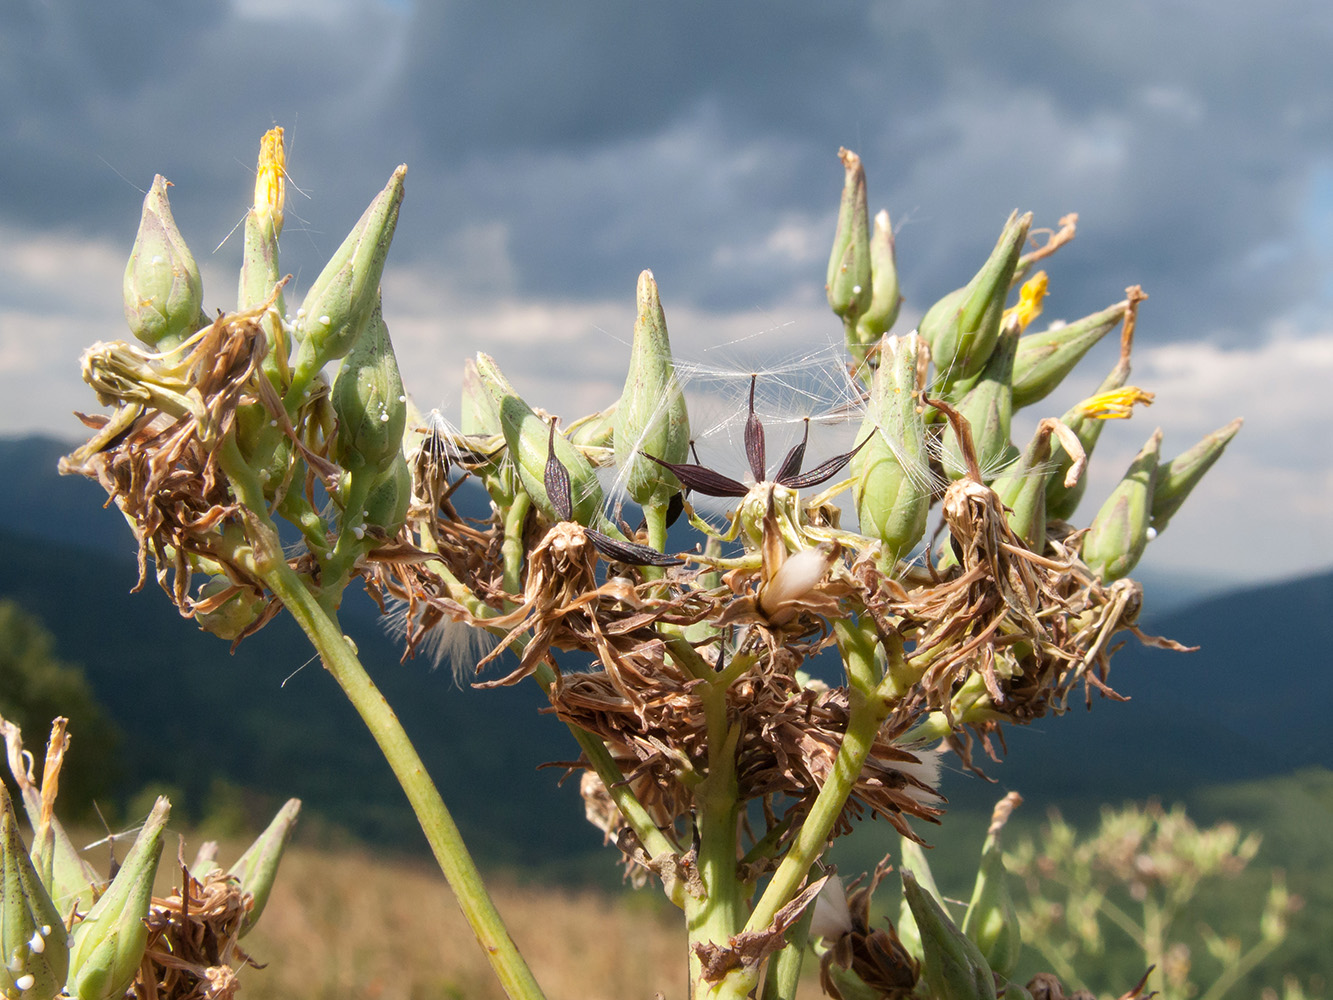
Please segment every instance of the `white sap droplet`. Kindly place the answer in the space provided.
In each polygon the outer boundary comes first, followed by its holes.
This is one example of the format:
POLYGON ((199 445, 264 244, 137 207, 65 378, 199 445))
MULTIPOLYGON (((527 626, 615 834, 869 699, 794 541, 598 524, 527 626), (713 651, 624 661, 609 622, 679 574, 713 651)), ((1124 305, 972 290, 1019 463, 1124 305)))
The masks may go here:
POLYGON ((361 540, 364 538, 364 529, 362 526, 358 526, 353 529, 353 534, 356 539, 361 540))
POLYGON ((331 321, 329 315, 321 315, 319 318, 319 322, 323 325, 329 325, 331 321))
POLYGON ((398 398, 398 402, 403 403, 407 402, 407 397, 404 395, 400 395, 398 398))
POLYGON ((380 418, 381 422, 388 422, 390 419, 390 415, 387 413, 382 413, 380 418))
POLYGON ((362 512, 362 516, 365 517, 369 517, 369 513, 368 509, 364 509, 362 512))
POLYGON ((270 419, 270 427, 276 428, 278 425, 278 421, 275 419, 270 419))
POLYGON ((40 932, 35 932, 29 943, 30 951, 36 954, 40 954, 44 952, 45 948, 45 940, 40 932))
POLYGON ((853 294, 857 295, 861 294, 862 290, 862 286, 858 285, 854 285, 852 290, 853 294))
POLYGON ((155 265, 160 264, 164 262, 164 258, 159 254, 155 254, 150 262, 155 265))
POLYGON ((1150 527, 1147 529, 1146 536, 1149 541, 1154 540, 1157 536, 1158 532, 1155 528, 1150 527))
POLYGON ((299 307, 297 311, 296 315, 298 319, 302 318, 306 315, 306 311, 304 307, 299 307))
POLYGON ((32 988, 35 984, 35 977, 31 974, 26 974, 16 978, 14 982, 19 991, 25 991, 32 988))
POLYGON ((41 934, 48 937, 51 933, 51 926, 45 924, 41 926, 41 934))

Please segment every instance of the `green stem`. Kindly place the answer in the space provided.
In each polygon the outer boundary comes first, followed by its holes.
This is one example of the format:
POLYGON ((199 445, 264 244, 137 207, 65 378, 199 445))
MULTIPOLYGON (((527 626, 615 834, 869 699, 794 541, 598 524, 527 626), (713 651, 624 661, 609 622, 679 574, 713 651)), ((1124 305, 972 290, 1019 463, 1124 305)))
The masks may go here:
POLYGON ((525 552, 523 544, 523 529, 531 504, 530 498, 526 492, 518 492, 504 514, 504 533, 502 545, 502 553, 504 565, 503 588, 507 594, 521 595, 523 590, 523 564, 525 552))
MULTIPOLYGON (((816 798, 790 849, 773 876, 745 925, 745 932, 762 931, 771 925, 778 911, 795 896, 807 879, 810 868, 823 852, 833 828, 861 772, 882 723, 889 713, 888 703, 874 692, 874 671, 873 642, 869 642, 856 624, 838 620, 835 630, 851 684, 849 688, 850 712, 846 731, 829 776, 816 798)), ((757 984, 758 968, 736 970, 719 983, 712 995, 719 998, 744 998, 757 984)))
POLYGON ((809 930, 814 914, 814 907, 810 906, 790 932, 788 942, 770 961, 762 992, 762 1000, 795 1000, 809 935, 809 930))
POLYGON ((331 673, 363 719, 405 791, 436 858, 460 906, 508 996, 516 1000, 540 1000, 544 997, 533 975, 512 941, 448 810, 396 716, 370 678, 340 630, 294 570, 287 564, 276 530, 265 509, 257 478, 243 460, 232 439, 223 448, 222 464, 243 502, 258 522, 258 537, 252 538, 255 570, 303 628, 331 673))

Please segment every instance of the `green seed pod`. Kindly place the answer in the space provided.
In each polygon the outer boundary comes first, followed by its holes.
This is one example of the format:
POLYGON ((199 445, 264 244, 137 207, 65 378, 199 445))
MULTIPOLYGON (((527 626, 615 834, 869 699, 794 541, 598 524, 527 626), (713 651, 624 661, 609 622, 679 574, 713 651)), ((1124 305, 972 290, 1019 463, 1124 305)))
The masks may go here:
MULTIPOLYGON (((502 430, 509 454, 516 468, 524 490, 547 518, 553 521, 561 520, 551 503, 545 485, 545 473, 551 442, 550 424, 535 412, 514 392, 489 355, 478 352, 477 367, 481 386, 490 396, 498 410, 502 430)), ((554 434, 555 456, 569 475, 574 520, 581 524, 592 525, 600 519, 603 495, 595 470, 585 457, 562 435, 554 434)))
POLYGON ((367 326, 379 303, 379 284, 403 195, 406 166, 399 166, 386 187, 374 200, 310 288, 296 315, 293 334, 299 341, 293 375, 293 387, 302 390, 327 362, 344 357, 353 347, 367 326))
POLYGON ((893 325, 897 318, 902 300, 896 267, 894 237, 888 212, 882 209, 874 218, 870 242, 870 255, 872 278, 872 295, 870 305, 857 321, 854 338, 849 332, 848 349, 858 364, 862 363, 869 351, 893 325))
POLYGON ((642 271, 637 283, 637 312, 629 371, 614 421, 614 447, 617 466, 627 469, 626 488, 630 496, 642 506, 666 504, 681 488, 674 474, 646 456, 677 464, 687 461, 689 445, 689 424, 684 395, 676 380, 664 313, 652 271, 642 271))
POLYGON ((282 855, 301 806, 300 799, 289 799, 279 811, 269 825, 227 873, 238 880, 243 890, 251 895, 252 903, 242 925, 240 936, 247 934, 258 921, 267 903, 282 855))
POLYGON ((1012 809, 1023 800, 1015 793, 1009 793, 996 808, 984 845, 972 895, 962 925, 962 930, 976 945, 993 971, 1006 978, 1014 971, 1022 951, 1021 927, 1008 885, 1008 875, 1004 866, 999 840, 1000 833, 1012 809))
POLYGON ((401 452, 406 425, 407 399, 387 326, 377 305, 362 336, 343 362, 331 390, 331 401, 338 423, 334 458, 344 468, 354 471, 363 468, 384 472, 401 452))
POLYGON ((6 997, 24 997, 33 1000, 51 1000, 64 989, 69 966, 69 936, 60 912, 39 876, 18 832, 17 821, 7 792, 0 785, 0 987, 6 997))
POLYGON ((910 870, 904 869, 902 873, 904 895, 919 929, 923 951, 922 972, 932 1000, 996 1000, 995 977, 978 947, 960 931, 936 900, 917 883, 910 870))
POLYGON ((405 522, 411 500, 413 483, 411 470, 406 456, 400 453, 370 492, 365 502, 363 524, 382 528, 391 539, 397 535, 405 522))
POLYGON ((984 266, 965 287, 946 296, 929 309, 919 325, 919 331, 929 344, 943 392, 955 382, 975 376, 985 367, 999 336, 1002 316, 1013 276, 1032 218, 1031 212, 1020 217, 1015 212, 1008 220, 995 248, 984 266))
POLYGON ((872 271, 865 174, 859 155, 842 147, 838 154, 844 166, 845 177, 836 232, 827 272, 826 291, 830 306, 853 333, 859 317, 870 307, 872 300, 872 271))
POLYGON ((1069 324, 1049 329, 1040 333, 1026 335, 1020 340, 1014 364, 1013 389, 1015 410, 1039 401, 1054 390, 1093 346, 1120 323, 1130 305, 1127 300, 1069 324))
POLYGON ((884 547, 881 566, 889 569, 919 542, 925 531, 932 489, 924 418, 917 404, 917 364, 921 338, 914 332, 904 337, 890 337, 883 341, 880 364, 875 373, 868 410, 856 440, 866 442, 851 459, 852 493, 860 522, 860 534, 880 540, 884 547))
POLYGON ((1128 575, 1140 559, 1149 539, 1152 506, 1159 461, 1162 432, 1158 428, 1135 458, 1122 479, 1099 510, 1082 544, 1082 559, 1106 584, 1128 575))
POLYGON ((194 619, 201 629, 225 640, 232 641, 236 639, 257 620, 265 605, 265 601, 248 588, 237 588, 225 575, 217 575, 209 578, 200 588, 195 600, 194 619), (218 598, 229 590, 234 592, 220 604, 213 606, 212 599, 218 598))
POLYGON ((168 180, 157 174, 144 202, 139 229, 123 279, 124 312, 128 325, 136 337, 151 347, 164 351, 172 348, 201 325, 202 281, 195 261, 175 224, 167 195, 168 180))
MULTIPOLYGON (((970 424, 978 464, 988 482, 1002 465, 1007 450, 1011 447, 1010 432, 1013 403, 1012 382, 1013 366, 1019 335, 1016 326, 1002 334, 978 381, 957 404, 957 408, 970 424)), ((967 472, 967 463, 957 434, 951 423, 944 430, 941 445, 941 462, 946 473, 952 479, 959 479, 967 472)))
POLYGON ((1159 467, 1153 494, 1151 528, 1157 532, 1163 531, 1192 490, 1220 456, 1242 425, 1244 419, 1238 418, 1227 425, 1209 434, 1193 447, 1159 467))
POLYGON ((159 797, 115 878, 84 919, 75 929, 67 990, 76 1000, 120 1000, 132 982, 144 955, 148 931, 145 921, 150 909, 153 883, 162 849, 162 834, 170 809, 168 799, 159 797))

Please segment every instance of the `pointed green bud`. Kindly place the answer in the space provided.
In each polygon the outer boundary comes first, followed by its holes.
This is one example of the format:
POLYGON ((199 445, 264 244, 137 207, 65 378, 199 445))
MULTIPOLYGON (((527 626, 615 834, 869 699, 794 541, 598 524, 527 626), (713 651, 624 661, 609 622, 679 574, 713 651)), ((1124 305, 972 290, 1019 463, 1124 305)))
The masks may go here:
POLYGON ((1151 512, 1159 462, 1162 433, 1158 428, 1135 458, 1122 479, 1100 509, 1083 541, 1081 555, 1088 567, 1106 583, 1125 577, 1139 561, 1150 537, 1151 512))
POLYGON ((309 290, 296 315, 293 332, 299 343, 294 364, 293 387, 300 392, 327 362, 344 357, 353 347, 369 323, 379 301, 379 285, 403 196, 406 166, 399 166, 384 189, 374 200, 309 290))
POLYGON ((134 979, 144 955, 148 931, 145 920, 150 910, 153 884, 162 850, 162 835, 171 806, 165 797, 159 797, 113 881, 75 930, 67 990, 77 1000, 120 1000, 134 979))
POLYGON ((857 322, 854 337, 849 333, 849 350, 858 364, 863 362, 867 354, 896 321, 902 300, 896 266, 894 237, 888 212, 882 209, 874 218, 870 242, 870 254, 872 278, 872 296, 870 304, 857 322))
POLYGON ((331 391, 331 402, 338 421, 334 458, 342 467, 354 471, 365 467, 383 473, 402 452, 402 443, 406 425, 407 399, 387 326, 378 303, 364 333, 342 363, 331 391))
POLYGON ((992 253, 983 267, 964 288, 946 296, 929 309, 919 325, 920 332, 930 345, 933 360, 943 387, 976 376, 985 366, 996 344, 1011 282, 1032 218, 1031 212, 1019 217, 1015 212, 1009 219, 992 253))
POLYGON ((366 525, 382 528, 391 539, 397 535, 405 522, 411 500, 413 484, 411 470, 406 456, 400 453, 393 461, 388 471, 382 474, 378 483, 371 490, 366 500, 364 521, 366 525))
POLYGON ((1193 447, 1159 467, 1153 495, 1151 528, 1160 533, 1179 509, 1189 494, 1220 456, 1242 425, 1244 419, 1238 418, 1227 425, 1209 434, 1193 447))
POLYGON ((1022 952, 1022 941, 1018 915, 1010 893, 999 841, 1001 831, 1013 809, 1022 802, 1021 797, 1011 791, 996 807, 984 845, 971 899, 963 921, 962 931, 976 944, 992 971, 1007 978, 1014 970, 1022 952))
POLYGON ((247 214, 245 222, 243 253, 238 292, 238 311, 244 311, 258 306, 268 299, 280 277, 278 254, 278 239, 284 219, 285 189, 285 152, 282 127, 275 127, 263 136, 257 167, 254 204, 247 214))
POLYGON ((488 369, 488 376, 499 383, 490 387, 484 385, 475 359, 465 359, 462 380, 462 406, 460 428, 463 434, 474 439, 475 450, 483 454, 494 454, 493 458, 472 470, 480 478, 492 500, 500 510, 507 510, 513 503, 520 486, 512 463, 506 461, 504 440, 499 415, 498 400, 514 391, 493 362, 488 369))
POLYGON ((569 476, 574 521, 590 526, 602 519, 602 489, 592 464, 561 434, 551 435, 550 425, 513 391, 491 357, 479 352, 476 362, 482 388, 489 394, 498 410, 502 430, 509 454, 517 470, 524 489, 541 512, 551 521, 562 520, 550 502, 545 485, 545 475, 549 451, 553 442, 556 457, 569 476))
POLYGON ((60 913, 39 876, 19 834, 17 821, 7 792, 0 784, 0 963, 0 987, 5 997, 21 997, 33 1000, 50 1000, 60 994, 65 985, 69 964, 69 936, 60 913))
POLYGON ((617 400, 608 407, 593 414, 587 415, 572 422, 566 430, 566 435, 572 443, 581 448, 614 448, 616 415, 621 401, 617 400))
POLYGON ((1020 342, 1014 364, 1013 386, 1015 410, 1039 401, 1055 389, 1092 347, 1121 322, 1129 306, 1127 300, 1072 323, 1051 328, 1040 333, 1024 335, 1020 342))
POLYGON ((239 932, 243 937, 257 922, 265 907, 275 880, 278 867, 301 806, 300 799, 289 799, 279 811, 266 829, 231 868, 228 874, 238 880, 243 890, 251 895, 252 903, 239 932))
MULTIPOLYGON (((1006 451, 1011 447, 1010 432, 1013 405, 1012 381, 1014 360, 1019 337, 1018 329, 1014 327, 1002 334, 977 382, 957 404, 957 408, 970 425, 978 465, 988 482, 1003 463, 1006 451)), ((951 422, 944 431, 941 446, 941 461, 946 474, 953 479, 963 477, 968 467, 957 433, 951 422)))
POLYGON ((846 171, 835 238, 827 272, 826 291, 830 306, 853 334, 859 317, 870 307, 872 300, 872 269, 865 174, 859 155, 842 147, 838 154, 846 171))
POLYGON ((167 194, 168 180, 157 174, 144 201, 138 234, 124 275, 123 290, 125 316, 130 329, 139 340, 158 350, 170 350, 201 325, 202 282, 196 263, 174 221, 167 194))
POLYGON ((851 457, 852 493, 863 535, 881 540, 883 547, 882 567, 890 571, 897 560, 909 554, 925 532, 932 488, 924 418, 918 404, 917 369, 921 341, 916 333, 901 337, 889 337, 883 341, 879 364, 872 381, 870 402, 856 440, 867 442, 851 457))
POLYGON ((677 464, 687 461, 689 445, 689 424, 684 395, 676 379, 663 308, 652 272, 645 269, 639 276, 637 287, 637 311, 629 370, 614 422, 614 447, 617 466, 627 470, 626 490, 642 506, 666 504, 681 488, 675 475, 646 456, 677 464))
POLYGON ((962 933, 931 894, 920 886, 910 870, 902 869, 904 895, 918 927, 923 949, 922 972, 932 1000, 996 1000, 994 976, 979 948, 962 933))
MULTIPOLYGON (((898 868, 912 871, 920 887, 942 905, 942 897, 937 887, 925 852, 921 844, 906 837, 901 837, 901 862, 898 868)), ((919 961, 923 960, 924 952, 919 929, 911 907, 905 896, 902 900, 896 929, 900 940, 911 955, 919 961)))
POLYGON ((1040 421, 1032 439, 1020 457, 1008 465, 992 485, 1001 503, 1008 509, 1007 520, 1012 530, 1033 550, 1039 553, 1045 548, 1047 518, 1046 495, 1052 450, 1052 434, 1058 437, 1066 453, 1077 458, 1071 464, 1071 469, 1078 464, 1073 476, 1080 477, 1083 470, 1083 450, 1077 435, 1057 419, 1047 418, 1040 421))

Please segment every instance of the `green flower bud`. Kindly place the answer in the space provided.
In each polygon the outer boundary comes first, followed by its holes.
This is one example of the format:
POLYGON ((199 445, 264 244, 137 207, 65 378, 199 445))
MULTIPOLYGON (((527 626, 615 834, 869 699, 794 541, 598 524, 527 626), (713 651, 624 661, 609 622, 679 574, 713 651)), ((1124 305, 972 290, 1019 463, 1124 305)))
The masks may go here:
POLYGON ((854 338, 849 334, 849 350, 858 364, 864 361, 867 353, 893 325, 897 318, 902 300, 896 267, 894 237, 888 212, 882 209, 875 217, 870 242, 870 255, 872 278, 872 296, 870 304, 857 322, 854 338))
MULTIPOLYGON (((909 838, 901 837, 901 862, 899 867, 913 872, 920 887, 938 902, 942 900, 922 845, 909 838)), ((911 955, 919 961, 923 959, 924 951, 918 926, 906 896, 902 900, 896 929, 900 940, 911 955)))
POLYGON ((996 344, 1011 282, 1032 218, 1031 212, 1020 217, 1015 212, 1008 220, 995 248, 984 266, 965 287, 946 296, 929 309, 919 325, 919 331, 929 344, 942 387, 977 375, 985 366, 996 344))
MULTIPOLYGON (((1010 430, 1013 405, 1012 379, 1014 362, 1019 336, 1017 328, 1011 328, 1000 337, 991 356, 976 383, 958 403, 957 408, 970 424, 978 464, 983 474, 989 480, 1003 463, 1006 451, 1011 447, 1010 430)), ((942 439, 941 461, 946 474, 955 479, 962 477, 969 468, 954 426, 950 423, 945 429, 942 439)))
MULTIPOLYGON (((477 365, 481 385, 491 397, 498 410, 502 429, 509 454, 517 470, 523 487, 539 510, 551 521, 560 520, 548 496, 545 484, 545 471, 552 438, 549 424, 513 391, 491 358, 478 352, 477 365)), ((601 520, 603 493, 594 468, 583 455, 563 435, 556 433, 553 442, 555 456, 569 475, 574 521, 591 526, 601 520)))
POLYGON ((255 623, 265 606, 265 600, 247 587, 237 586, 223 574, 209 578, 199 589, 198 595, 192 602, 195 622, 205 631, 229 641, 234 641, 255 623))
POLYGON ((278 239, 284 219, 285 187, 285 153, 282 127, 276 127, 263 136, 257 167, 254 205, 247 214, 245 223, 243 253, 238 292, 238 311, 244 311, 258 306, 267 300, 281 277, 278 259, 278 239))
POLYGON ((331 401, 338 423, 334 458, 344 468, 354 471, 365 467, 383 473, 401 452, 407 413, 406 396, 387 326, 377 305, 363 334, 341 365, 331 391, 331 401))
POLYGON ((917 400, 917 364, 920 347, 920 337, 915 333, 902 337, 890 337, 883 341, 879 365, 872 382, 869 406, 856 440, 866 442, 851 459, 852 493, 860 522, 860 534, 881 540, 883 547, 882 566, 889 569, 919 542, 925 531, 932 489, 924 419, 917 400))
POLYGON ((145 921, 150 909, 153 883, 162 849, 162 834, 170 809, 168 799, 159 797, 115 878, 84 919, 74 930, 74 942, 70 956, 69 993, 78 1000, 120 1000, 134 979, 144 955, 148 931, 145 921))
POLYGON ((996 1000, 995 977, 978 947, 960 931, 936 900, 917 883, 910 870, 904 869, 902 873, 904 895, 919 929, 923 949, 922 972, 932 1000, 996 1000))
POLYGON ((411 500, 413 484, 411 470, 406 456, 400 453, 370 492, 365 502, 364 524, 381 528, 391 539, 397 535, 405 522, 411 500))
POLYGON ((595 413, 584 416, 572 422, 566 430, 566 437, 579 448, 599 448, 610 449, 614 448, 616 415, 619 409, 619 399, 608 407, 595 413))
POLYGON ((652 271, 644 270, 639 277, 637 287, 637 312, 629 371, 614 422, 614 447, 617 466, 627 469, 626 488, 630 496, 642 506, 666 504, 681 488, 672 472, 648 458, 648 454, 667 463, 683 463, 688 457, 689 425, 684 396, 676 380, 664 313, 652 271))
POLYGON ((827 272, 826 290, 829 303, 835 313, 843 319, 849 331, 854 332, 859 317, 870 307, 872 300, 872 272, 865 174, 859 155, 842 147, 838 154, 844 166, 845 177, 836 232, 827 272))
POLYGON ((123 284, 124 310, 128 326, 139 340, 159 350, 169 350, 201 325, 202 281, 196 264, 174 221, 167 195, 168 180, 157 174, 144 202, 138 234, 125 272, 123 284))
POLYGON ((999 841, 999 835, 1013 808, 1023 801, 1016 793, 1009 793, 996 808, 983 848, 981 859, 971 898, 963 921, 962 930, 976 945, 993 971, 1006 978, 1014 971, 1022 951, 1021 930, 1017 913, 1009 889, 999 841))
POLYGON ((1091 347, 1121 322, 1129 306, 1128 300, 1069 324, 1052 328, 1040 333, 1026 335, 1020 340, 1014 364, 1013 388, 1015 409, 1022 408, 1037 402, 1053 391, 1074 368, 1091 347))
POLYGON ((0 964, 0 987, 6 997, 24 997, 33 1000, 49 1000, 61 992, 65 985, 69 964, 69 936, 59 910, 43 884, 19 835, 17 823, 8 794, 0 785, 0 964))
POLYGON ((505 460, 505 443, 499 417, 498 400, 514 391, 493 361, 488 368, 488 377, 497 382, 491 387, 484 385, 476 361, 470 358, 464 362, 462 382, 462 407, 460 428, 463 434, 474 440, 477 452, 495 456, 488 461, 472 468, 473 474, 479 476, 492 500, 500 510, 508 510, 521 487, 513 463, 505 460))
POLYGON ((267 903, 282 855, 301 807, 300 799, 289 799, 279 811, 269 825, 227 873, 238 880, 243 890, 251 895, 252 902, 239 934, 243 937, 258 921, 267 903))
POLYGON ((1209 434, 1193 447, 1159 467, 1153 494, 1151 528, 1157 532, 1163 531, 1192 490, 1220 456, 1242 425, 1244 419, 1238 418, 1227 425, 1209 434))
POLYGON ((406 166, 399 166, 384 189, 374 200, 311 287, 297 313, 293 333, 299 341, 293 375, 293 389, 303 390, 316 373, 328 362, 344 357, 353 347, 369 323, 379 301, 379 284, 403 197, 406 166))
MULTIPOLYGON (((1040 553, 1045 547, 1047 516, 1047 487, 1053 443, 1051 439, 1053 433, 1060 439, 1067 454, 1082 457, 1082 447, 1075 433, 1058 420, 1047 418, 1039 422, 1037 430, 1020 458, 1010 463, 992 485, 1001 503, 1008 509, 1007 520, 1011 528, 1030 548, 1040 553)), ((1079 474, 1083 471, 1080 461, 1079 474)))
POLYGON ((1158 428, 1135 458, 1122 479, 1098 512, 1082 544, 1082 558, 1091 570, 1107 583, 1125 577, 1139 561, 1148 542, 1153 498, 1157 476, 1162 432, 1158 428))

